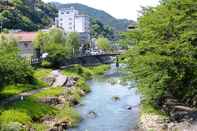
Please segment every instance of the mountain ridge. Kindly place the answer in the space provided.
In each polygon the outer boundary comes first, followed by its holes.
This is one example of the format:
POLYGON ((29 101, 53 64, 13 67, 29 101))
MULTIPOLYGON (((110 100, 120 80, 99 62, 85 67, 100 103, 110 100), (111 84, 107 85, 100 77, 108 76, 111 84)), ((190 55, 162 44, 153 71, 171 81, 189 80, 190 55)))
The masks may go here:
POLYGON ((110 26, 116 31, 126 31, 129 24, 135 24, 135 21, 126 19, 118 19, 116 18, 104 11, 99 9, 96 9, 94 8, 83 4, 77 3, 62 4, 57 2, 51 2, 51 4, 55 5, 55 6, 57 9, 73 7, 78 10, 81 12, 79 13, 85 14, 91 17, 92 18, 94 18, 98 20, 106 26, 110 26))

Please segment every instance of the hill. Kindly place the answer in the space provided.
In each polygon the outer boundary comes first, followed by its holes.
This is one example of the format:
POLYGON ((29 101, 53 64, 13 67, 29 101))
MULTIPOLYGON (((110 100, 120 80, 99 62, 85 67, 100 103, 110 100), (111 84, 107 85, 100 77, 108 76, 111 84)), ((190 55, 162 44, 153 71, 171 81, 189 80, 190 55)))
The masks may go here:
POLYGON ((0 3, 0 23, 1 23, 3 28, 12 29, 18 29, 26 31, 35 31, 39 29, 45 28, 49 26, 53 23, 53 20, 57 14, 57 10, 49 3, 45 3, 40 0, 11 0, 9 1, 5 0, 1 0, 0 3))
POLYGON ((115 31, 125 31, 127 28, 130 22, 134 24, 135 23, 134 21, 130 21, 126 19, 117 19, 110 15, 104 11, 92 8, 82 4, 77 3, 67 4, 62 4, 54 2, 51 3, 57 7, 57 9, 64 8, 68 8, 72 6, 73 7, 78 10, 83 14, 85 14, 91 17, 92 18, 94 18, 101 22, 105 25, 107 26, 111 26, 115 31))

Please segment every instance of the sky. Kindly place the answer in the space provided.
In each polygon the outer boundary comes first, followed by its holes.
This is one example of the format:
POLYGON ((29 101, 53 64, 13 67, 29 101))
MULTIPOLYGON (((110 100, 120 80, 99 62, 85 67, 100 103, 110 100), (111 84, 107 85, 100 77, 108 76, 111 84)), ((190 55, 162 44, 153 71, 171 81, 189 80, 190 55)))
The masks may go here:
POLYGON ((159 4, 159 0, 44 0, 42 1, 48 2, 53 1, 63 3, 79 3, 87 5, 94 8, 106 11, 108 13, 113 16, 117 18, 126 18, 131 20, 135 20, 136 21, 139 15, 138 11, 140 11, 142 5, 143 6, 155 6, 159 4))

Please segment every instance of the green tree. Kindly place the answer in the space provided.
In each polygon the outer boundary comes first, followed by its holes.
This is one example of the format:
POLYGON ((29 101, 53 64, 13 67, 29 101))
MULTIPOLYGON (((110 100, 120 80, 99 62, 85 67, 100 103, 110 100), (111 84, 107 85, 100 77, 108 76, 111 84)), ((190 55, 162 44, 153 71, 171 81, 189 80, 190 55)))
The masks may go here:
POLYGON ((48 53, 47 60, 51 66, 56 67, 57 67, 63 63, 66 59, 70 59, 73 55, 73 47, 77 52, 79 49, 79 43, 78 36, 74 33, 69 34, 66 38, 66 36, 62 30, 58 28, 53 28, 48 32, 38 32, 34 41, 34 47, 38 48, 44 53, 48 53))
POLYGON ((197 21, 196 17, 197 11, 197 0, 163 0, 159 6, 153 8, 149 8, 144 10, 142 15, 139 19, 137 27, 135 31, 131 33, 137 34, 130 37, 136 40, 136 45, 128 51, 127 56, 126 62, 128 65, 128 71, 130 71, 130 76, 135 77, 137 81, 139 88, 147 101, 154 103, 160 99, 160 103, 165 97, 170 95, 180 100, 188 103, 192 105, 196 103, 197 83, 197 43, 197 25, 197 21))
POLYGON ((3 22, 3 28, 12 29, 20 29, 26 31, 33 31, 46 27, 50 25, 57 14, 57 10, 51 4, 47 4, 40 0, 32 0, 34 1, 28 0, 9 0, 6 2, 0 2, 0 21, 4 21, 3 22))
POLYGON ((79 54, 80 42, 80 37, 78 33, 72 32, 68 34, 67 33, 66 41, 66 45, 67 47, 71 47, 72 51, 75 51, 73 52, 74 54, 72 55, 78 55, 79 54))
POLYGON ((64 44, 66 40, 66 37, 63 30, 58 28, 51 28, 48 34, 48 41, 51 43, 55 43, 64 44))
POLYGON ((0 75, 1 73, 0 82, 0 88, 4 87, 6 85, 11 84, 24 83, 28 83, 33 82, 33 76, 32 78, 33 71, 31 67, 21 58, 18 55, 17 41, 13 38, 12 37, 7 35, 1 34, 0 37, 0 75))
POLYGON ((113 29, 109 26, 105 26, 99 21, 95 19, 91 19, 91 36, 95 38, 98 38, 100 36, 104 36, 111 40, 114 38, 114 33, 113 29))
POLYGON ((98 48, 106 52, 108 51, 112 51, 110 50, 112 49, 110 43, 108 39, 103 37, 99 37, 96 41, 98 48))
POLYGON ((47 33, 43 32, 39 31, 41 32, 37 32, 35 39, 33 41, 34 48, 38 48, 41 49, 42 52, 44 49, 45 44, 47 43, 48 39, 47 33))

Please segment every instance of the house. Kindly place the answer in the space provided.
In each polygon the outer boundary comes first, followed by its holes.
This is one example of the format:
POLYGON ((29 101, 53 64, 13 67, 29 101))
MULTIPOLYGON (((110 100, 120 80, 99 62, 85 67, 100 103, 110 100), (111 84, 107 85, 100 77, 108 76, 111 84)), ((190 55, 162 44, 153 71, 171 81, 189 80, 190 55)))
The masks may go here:
POLYGON ((12 34, 18 41, 19 42, 18 45, 17 45, 20 50, 20 56, 28 58, 30 58, 34 56, 34 54, 33 41, 36 36, 36 32, 13 32, 12 34))

